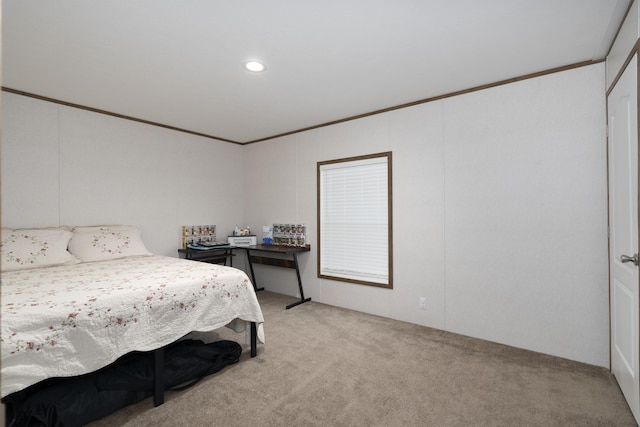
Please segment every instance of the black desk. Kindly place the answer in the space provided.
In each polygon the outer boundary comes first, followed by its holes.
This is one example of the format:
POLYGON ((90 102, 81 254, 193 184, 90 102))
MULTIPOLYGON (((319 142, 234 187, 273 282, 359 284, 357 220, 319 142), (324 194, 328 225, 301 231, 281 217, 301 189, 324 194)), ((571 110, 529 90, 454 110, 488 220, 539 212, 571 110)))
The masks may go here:
POLYGON ((233 249, 242 249, 246 250, 249 267, 253 282, 255 291, 263 290, 265 288, 257 288, 253 267, 253 263, 289 268, 295 269, 297 277, 300 295, 300 300, 296 302, 286 306, 286 310, 306 302, 311 301, 311 298, 305 298, 296 254, 310 251, 310 245, 302 247, 271 245, 259 245, 245 246, 237 246, 233 249), (277 257, 269 257, 268 253, 291 256, 292 259, 281 258, 277 257), (267 254, 262 256, 252 255, 252 252, 267 254))
POLYGON ((201 250, 188 248, 184 249, 178 249, 179 254, 185 259, 203 262, 226 265, 227 257, 229 261, 231 267, 233 254, 231 250, 236 248, 235 246, 225 245, 226 246, 215 247, 211 249, 201 250))

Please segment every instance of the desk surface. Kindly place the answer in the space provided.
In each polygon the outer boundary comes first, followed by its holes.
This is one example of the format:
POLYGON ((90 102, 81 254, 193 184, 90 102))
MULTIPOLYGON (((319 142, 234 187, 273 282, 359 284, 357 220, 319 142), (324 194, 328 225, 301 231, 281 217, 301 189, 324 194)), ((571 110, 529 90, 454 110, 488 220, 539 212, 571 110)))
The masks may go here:
POLYGON ((230 250, 240 249, 262 251, 267 252, 287 254, 305 252, 311 251, 310 245, 302 246, 267 245, 259 244, 258 245, 242 246, 234 246, 230 245, 218 246, 206 249, 196 249, 190 248, 182 249, 184 248, 178 249, 178 253, 205 254, 222 250, 230 250))
POLYGON ((287 254, 303 252, 307 252, 311 250, 310 245, 302 246, 293 246, 273 245, 269 245, 257 244, 259 245, 243 246, 237 246, 233 249, 240 249, 261 251, 287 254))
POLYGON ((186 248, 179 248, 178 251, 180 253, 200 253, 205 254, 209 252, 213 252, 223 250, 236 249, 237 247, 236 246, 228 245, 222 245, 220 246, 216 246, 204 249, 186 248))

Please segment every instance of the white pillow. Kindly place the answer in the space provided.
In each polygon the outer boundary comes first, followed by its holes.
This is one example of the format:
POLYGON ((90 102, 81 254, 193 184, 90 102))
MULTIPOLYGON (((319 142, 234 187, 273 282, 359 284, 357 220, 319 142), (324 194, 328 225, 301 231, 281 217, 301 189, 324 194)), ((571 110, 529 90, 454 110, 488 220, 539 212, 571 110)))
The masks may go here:
POLYGON ((69 264, 76 264, 81 262, 66 250, 73 233, 66 227, 31 229, 21 229, 1 228, 1 254, 0 267, 3 272, 69 264))
POLYGON ((141 239, 141 232, 137 227, 121 225, 107 225, 103 226, 74 227, 73 236, 69 244, 69 251, 83 262, 110 260, 131 256, 146 255, 152 255, 147 249, 141 239))

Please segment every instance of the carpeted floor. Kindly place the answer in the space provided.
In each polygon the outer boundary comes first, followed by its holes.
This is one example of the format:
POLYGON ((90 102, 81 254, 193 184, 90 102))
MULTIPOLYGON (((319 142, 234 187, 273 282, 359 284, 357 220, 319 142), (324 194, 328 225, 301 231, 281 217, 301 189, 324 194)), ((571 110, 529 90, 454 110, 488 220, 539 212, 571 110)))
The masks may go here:
MULTIPOLYGON (((266 344, 258 346, 258 357, 251 359, 246 351, 239 362, 181 392, 167 392, 165 404, 155 409, 149 399, 95 422, 90 426, 358 426, 636 426, 635 422, 612 375, 605 369, 401 322, 312 302, 287 310, 283 307, 295 298, 260 291, 259 298, 264 311, 266 344)), ((232 339, 244 344, 244 336, 225 329, 213 335, 212 339, 232 339)))

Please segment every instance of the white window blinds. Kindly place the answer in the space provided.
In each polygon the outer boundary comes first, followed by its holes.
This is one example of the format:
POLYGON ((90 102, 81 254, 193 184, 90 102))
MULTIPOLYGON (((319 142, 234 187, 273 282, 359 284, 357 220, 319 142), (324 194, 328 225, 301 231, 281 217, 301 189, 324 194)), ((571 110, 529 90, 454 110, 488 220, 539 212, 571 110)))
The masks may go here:
POLYGON ((388 287, 392 285, 391 275, 390 220, 390 170, 391 152, 376 155, 328 162, 320 162, 318 166, 319 192, 319 245, 320 249, 319 266, 319 276, 329 278, 388 287))

